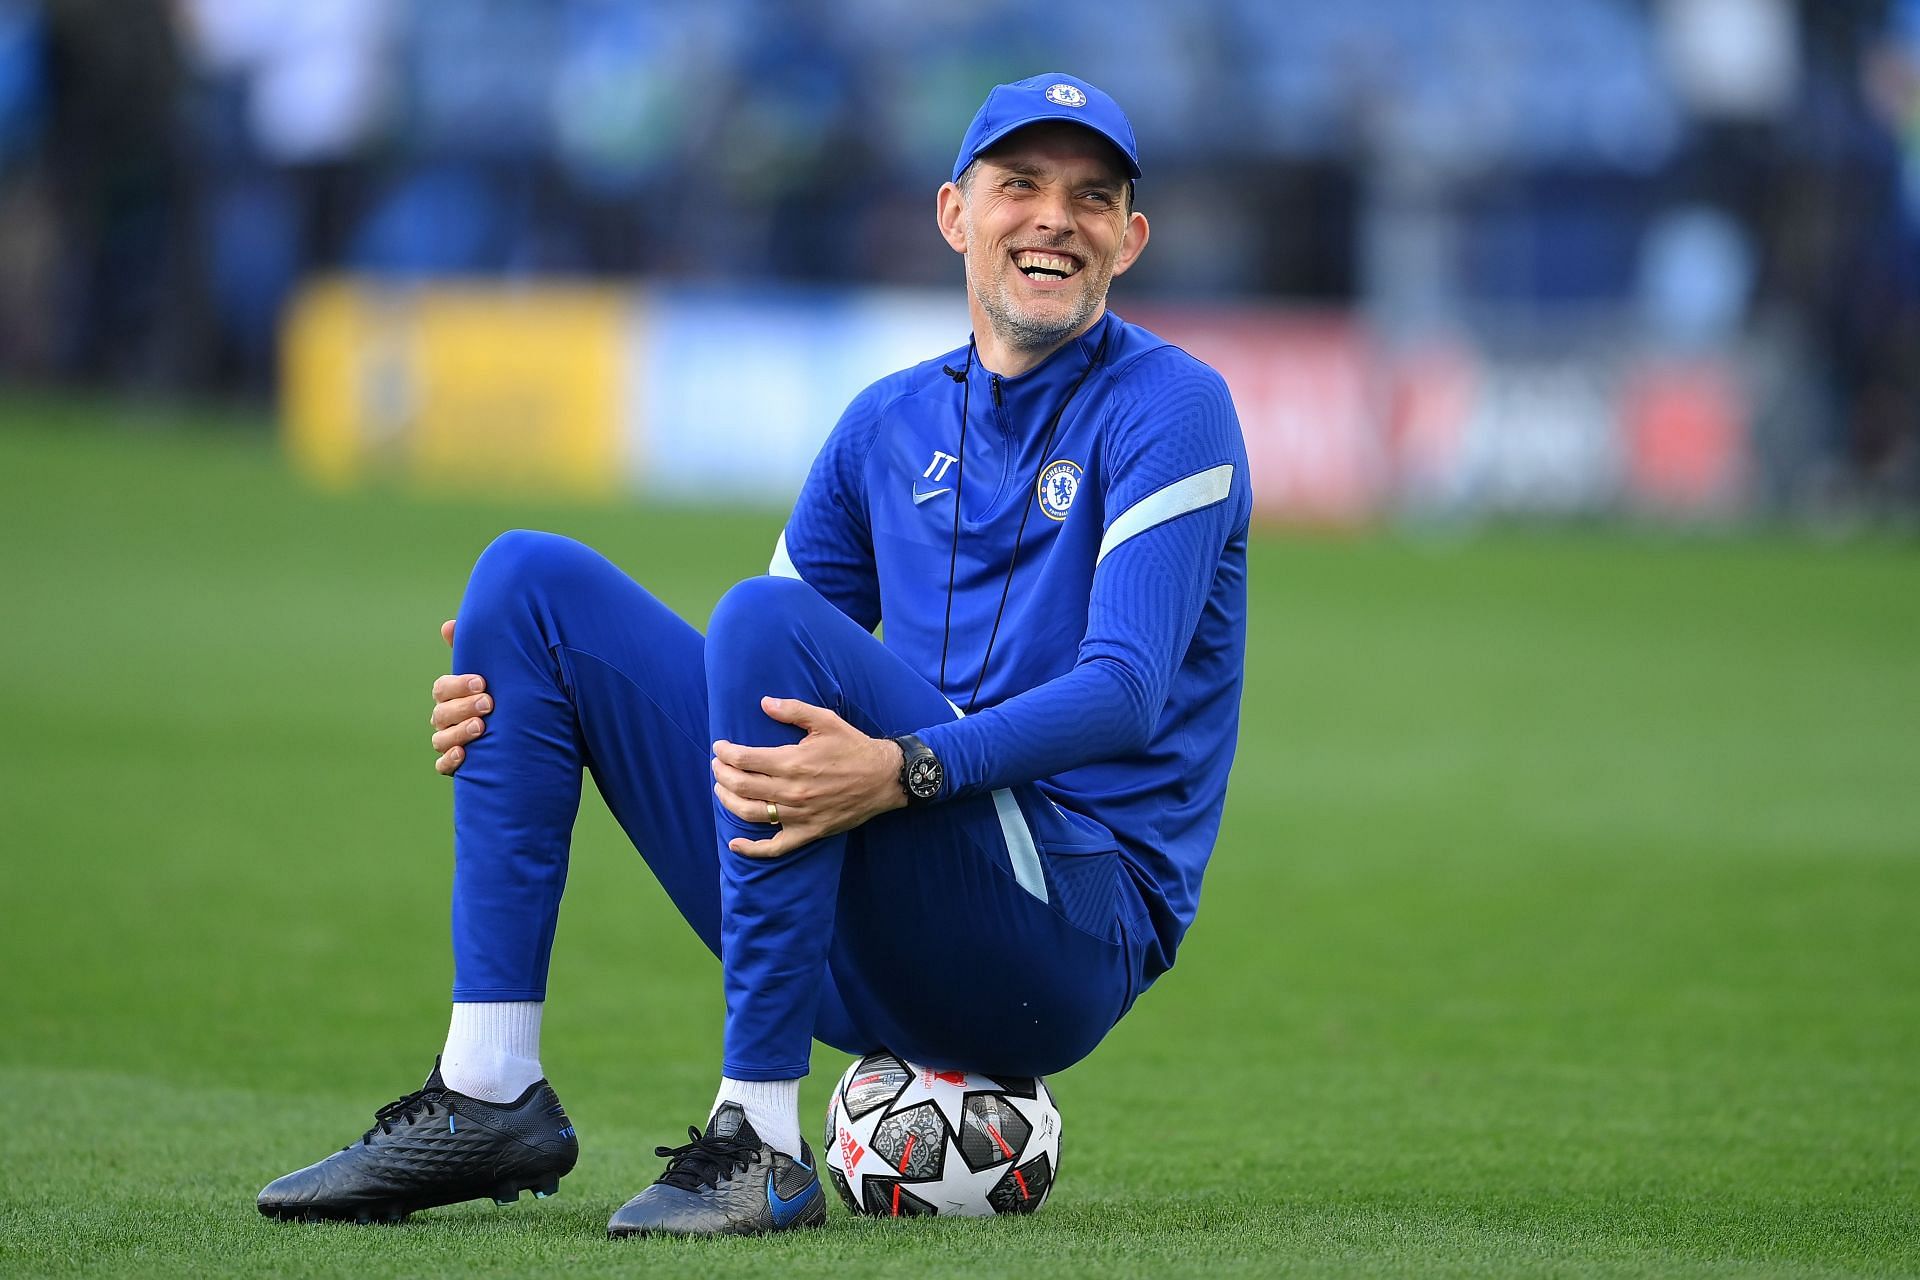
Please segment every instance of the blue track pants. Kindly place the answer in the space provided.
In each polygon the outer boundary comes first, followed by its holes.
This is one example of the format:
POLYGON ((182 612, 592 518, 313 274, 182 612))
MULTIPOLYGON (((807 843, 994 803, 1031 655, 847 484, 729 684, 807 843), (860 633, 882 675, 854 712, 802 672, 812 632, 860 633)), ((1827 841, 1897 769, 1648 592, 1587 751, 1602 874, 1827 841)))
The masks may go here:
POLYGON ((1020 1075, 1054 1072, 1085 1056, 1125 1011, 1140 987, 1138 950, 1146 913, 1109 832, 1058 809, 1031 785, 888 815, 770 861, 731 853, 730 838, 766 838, 772 828, 740 821, 713 799, 710 744, 719 738, 761 747, 798 741, 802 731, 765 717, 763 694, 820 704, 873 736, 913 731, 957 714, 936 688, 801 581, 773 577, 744 580, 719 602, 705 638, 602 556, 565 537, 516 531, 494 541, 476 563, 459 611, 453 670, 484 675, 496 707, 455 778, 454 1000, 542 1000, 584 768, 680 912, 722 961, 726 1006, 723 1071, 736 1079, 790 1079, 806 1074, 812 1037, 856 1054, 884 1047, 920 1063, 1020 1075))

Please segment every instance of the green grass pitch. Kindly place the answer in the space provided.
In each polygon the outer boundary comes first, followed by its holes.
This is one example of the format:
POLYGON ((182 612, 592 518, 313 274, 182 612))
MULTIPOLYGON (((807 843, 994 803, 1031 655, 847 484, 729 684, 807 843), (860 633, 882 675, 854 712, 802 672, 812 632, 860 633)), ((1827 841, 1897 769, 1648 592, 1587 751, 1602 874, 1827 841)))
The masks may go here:
MULTIPOLYGON (((555 1201, 435 1210, 396 1229, 273 1225, 251 1203, 263 1182, 358 1135, 375 1106, 418 1084, 445 1029, 449 786, 429 767, 426 689, 447 659, 437 636, 473 556, 500 527, 542 525, 589 539, 696 620, 731 580, 764 568, 778 512, 571 507, 315 492, 292 480, 258 432, 110 423, 99 406, 13 401, 0 414, 0 1254, 4 1273, 654 1273, 679 1276, 1887 1275, 1920 1273, 1920 557, 1912 546, 1518 531, 1453 541, 1261 535, 1253 551, 1250 668, 1235 789, 1199 919, 1179 963, 1092 1059, 1053 1080, 1066 1119, 1063 1176, 1048 1210, 1028 1221, 888 1224, 835 1215, 828 1230, 767 1241, 607 1242, 603 1222, 711 1098, 721 1012, 717 972, 592 798, 583 817, 554 966, 545 1060, 582 1133, 583 1161, 555 1201)), ((843 1060, 823 1052, 802 1097, 811 1127, 843 1060)))

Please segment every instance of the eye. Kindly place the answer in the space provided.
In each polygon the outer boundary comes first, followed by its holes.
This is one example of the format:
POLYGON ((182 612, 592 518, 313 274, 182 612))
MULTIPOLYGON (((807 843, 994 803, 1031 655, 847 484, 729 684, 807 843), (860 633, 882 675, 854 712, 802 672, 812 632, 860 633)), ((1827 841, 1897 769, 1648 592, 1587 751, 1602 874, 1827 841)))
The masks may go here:
POLYGON ((1013 178, 1008 180, 1006 186, 1011 189, 1031 189, 1033 184, 1027 178, 1013 178))

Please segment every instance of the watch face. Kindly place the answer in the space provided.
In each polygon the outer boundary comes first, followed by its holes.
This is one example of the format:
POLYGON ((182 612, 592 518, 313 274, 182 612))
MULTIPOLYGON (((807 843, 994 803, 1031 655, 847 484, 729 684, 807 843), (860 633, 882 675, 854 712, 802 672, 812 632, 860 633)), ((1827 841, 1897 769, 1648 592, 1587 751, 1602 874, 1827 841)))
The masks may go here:
POLYGON ((937 759, 927 756, 912 761, 907 770, 907 786, 912 795, 921 799, 930 799, 938 793, 942 779, 941 768, 937 759))

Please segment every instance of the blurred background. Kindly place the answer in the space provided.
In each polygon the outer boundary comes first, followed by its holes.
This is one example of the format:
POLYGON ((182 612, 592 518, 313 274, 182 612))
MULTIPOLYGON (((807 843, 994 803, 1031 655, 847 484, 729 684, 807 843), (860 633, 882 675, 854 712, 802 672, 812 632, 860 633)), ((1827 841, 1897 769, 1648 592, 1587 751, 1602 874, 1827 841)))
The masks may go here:
POLYGON ((447 457, 479 458, 497 485, 557 492, 788 496, 840 407, 866 380, 964 341, 958 264, 933 231, 932 195, 986 86, 1051 67, 1083 74, 1119 96, 1141 135, 1153 249, 1116 288, 1114 306, 1221 367, 1241 407, 1264 515, 1319 524, 1507 515, 1911 522, 1920 488, 1920 0, 1352 0, 1336 5, 1244 0, 1060 0, 1036 17, 998 0, 0 0, 0 379, 171 398, 217 397, 272 410, 303 468, 331 481, 441 475, 447 457))
MULTIPOLYGON (((1249 641, 1239 756, 1204 905, 1178 964, 1093 1057, 1055 1080, 1075 1154, 1047 1214, 1000 1230, 849 1236, 850 1223, 779 1254, 788 1275, 1460 1275, 1920 1275, 1919 786, 1920 673, 1920 0, 1054 0, 1041 11, 988 0, 0 0, 0 902, 0 1166, 34 1171, 0 1189, 0 1274, 634 1273, 634 1255, 601 1239, 607 1213, 660 1170, 650 1151, 710 1098, 723 1001, 715 967, 596 798, 577 825, 544 1051, 591 1151, 553 1206, 436 1211, 400 1232, 275 1232, 250 1207, 260 1185, 358 1132, 370 1108, 423 1077, 446 1016, 450 788, 431 772, 425 712, 469 564, 502 528, 553 528, 596 546, 696 624, 730 583, 763 569, 816 444, 867 381, 966 342, 961 267, 933 228, 933 195, 988 85, 1058 68, 1116 94, 1140 132, 1153 245, 1112 301, 1225 373, 1243 419, 1262 524, 1249 541, 1249 641)), ((739 1255, 672 1252, 661 1271, 733 1275, 739 1255)), ((823 1048, 802 1097, 814 1117, 845 1060, 823 1048)))

